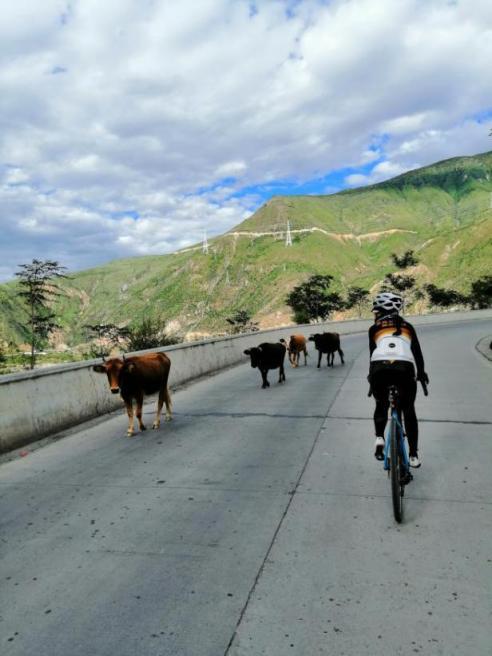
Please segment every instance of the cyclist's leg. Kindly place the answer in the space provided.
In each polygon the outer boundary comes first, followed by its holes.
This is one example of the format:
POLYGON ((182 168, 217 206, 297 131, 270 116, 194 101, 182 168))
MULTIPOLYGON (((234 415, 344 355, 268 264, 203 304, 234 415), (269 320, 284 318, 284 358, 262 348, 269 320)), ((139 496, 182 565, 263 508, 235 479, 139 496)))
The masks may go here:
POLYGON ((417 384, 415 378, 414 370, 412 364, 411 366, 402 370, 401 381, 399 386, 402 412, 403 412, 404 424, 409 446, 409 457, 416 457, 418 449, 418 422, 415 410, 415 402, 417 391, 417 384))
POLYGON ((388 416, 389 403, 387 398, 385 398, 384 393, 385 389, 383 392, 378 398, 375 394, 376 404, 374 414, 375 435, 379 437, 384 437, 388 416))
POLYGON ((376 404, 374 414, 374 419, 375 433, 376 437, 384 438, 385 430, 387 424, 389 403, 388 396, 388 388, 391 383, 391 378, 388 374, 388 367, 379 361, 370 365, 370 383, 372 391, 376 404))

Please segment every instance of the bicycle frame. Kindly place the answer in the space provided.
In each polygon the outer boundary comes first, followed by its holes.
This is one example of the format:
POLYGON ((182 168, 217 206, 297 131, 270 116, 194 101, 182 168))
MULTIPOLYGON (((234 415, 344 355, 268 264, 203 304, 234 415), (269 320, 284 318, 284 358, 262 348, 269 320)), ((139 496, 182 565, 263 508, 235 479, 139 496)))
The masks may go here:
MULTIPOLYGON (((399 448, 402 458, 403 463, 407 471, 409 471, 410 465, 405 441, 403 428, 398 414, 397 409, 394 405, 391 412, 391 419, 396 423, 398 440, 399 442, 399 448)), ((389 471, 390 467, 389 457, 391 436, 389 427, 387 433, 387 437, 385 441, 384 452, 384 470, 389 471)))
MULTIPOLYGON (((405 435, 399 413, 399 396, 397 386, 391 385, 388 391, 391 410, 391 414, 383 451, 384 469, 388 472, 388 476, 391 480, 392 499, 394 516, 397 522, 401 523, 403 516, 403 498, 406 485, 413 481, 413 476, 410 471, 410 465, 408 453, 405 441, 405 435)), ((420 380, 425 396, 428 395, 427 389, 425 381, 420 380)), ((368 396, 372 396, 372 390, 370 386, 368 396)))

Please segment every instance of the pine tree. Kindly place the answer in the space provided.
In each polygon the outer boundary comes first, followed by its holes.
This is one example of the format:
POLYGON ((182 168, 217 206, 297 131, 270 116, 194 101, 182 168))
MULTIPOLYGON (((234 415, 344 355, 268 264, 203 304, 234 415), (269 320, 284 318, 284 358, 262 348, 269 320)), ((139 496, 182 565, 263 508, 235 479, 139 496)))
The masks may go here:
POLYGON ((30 357, 30 368, 34 369, 36 358, 36 352, 44 343, 52 332, 59 327, 54 320, 55 316, 51 309, 54 300, 61 295, 61 291, 54 281, 67 276, 62 272, 67 269, 60 265, 57 261, 49 260, 44 261, 33 259, 31 263, 19 265, 20 270, 15 274, 19 280, 19 287, 18 296, 22 298, 27 306, 28 319, 25 326, 31 348, 30 357))

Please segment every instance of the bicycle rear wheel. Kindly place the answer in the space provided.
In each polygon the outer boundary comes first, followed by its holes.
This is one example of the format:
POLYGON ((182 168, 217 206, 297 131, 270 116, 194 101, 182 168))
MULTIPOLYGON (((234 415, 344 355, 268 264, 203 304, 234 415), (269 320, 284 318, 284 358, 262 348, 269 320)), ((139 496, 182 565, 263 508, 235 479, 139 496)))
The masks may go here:
POLYGON ((403 516, 403 489, 400 480, 401 457, 399 445, 399 440, 397 424, 394 418, 391 418, 390 423, 390 471, 392 498, 394 517, 397 522, 401 523, 403 516))

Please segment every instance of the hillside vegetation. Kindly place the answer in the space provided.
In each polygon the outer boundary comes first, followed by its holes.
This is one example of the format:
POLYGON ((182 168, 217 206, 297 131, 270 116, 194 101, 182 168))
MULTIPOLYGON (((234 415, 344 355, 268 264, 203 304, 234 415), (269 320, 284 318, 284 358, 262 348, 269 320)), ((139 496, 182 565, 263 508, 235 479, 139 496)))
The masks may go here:
MULTIPOLYGON (((233 230, 211 241, 208 256, 199 247, 171 254, 118 260, 96 268, 75 273, 64 284, 67 295, 58 306, 62 331, 57 340, 73 345, 85 341, 84 323, 110 322, 125 324, 148 317, 165 317, 179 333, 208 334, 227 330, 226 318, 239 309, 248 310, 262 327, 289 322, 292 314, 285 303, 285 296, 295 285, 316 273, 334 275, 334 290, 343 292, 349 284, 375 289, 387 273, 395 270, 390 254, 413 249, 420 263, 409 271, 423 284, 428 282, 466 292, 474 279, 490 273, 492 258, 492 151, 477 156, 455 158, 404 174, 379 184, 326 196, 304 196, 274 197, 233 230), (291 224, 293 245, 286 248, 284 231, 287 221, 291 224)), ((0 332, 4 339, 23 340, 19 306, 12 283, 0 287, 0 332)))

